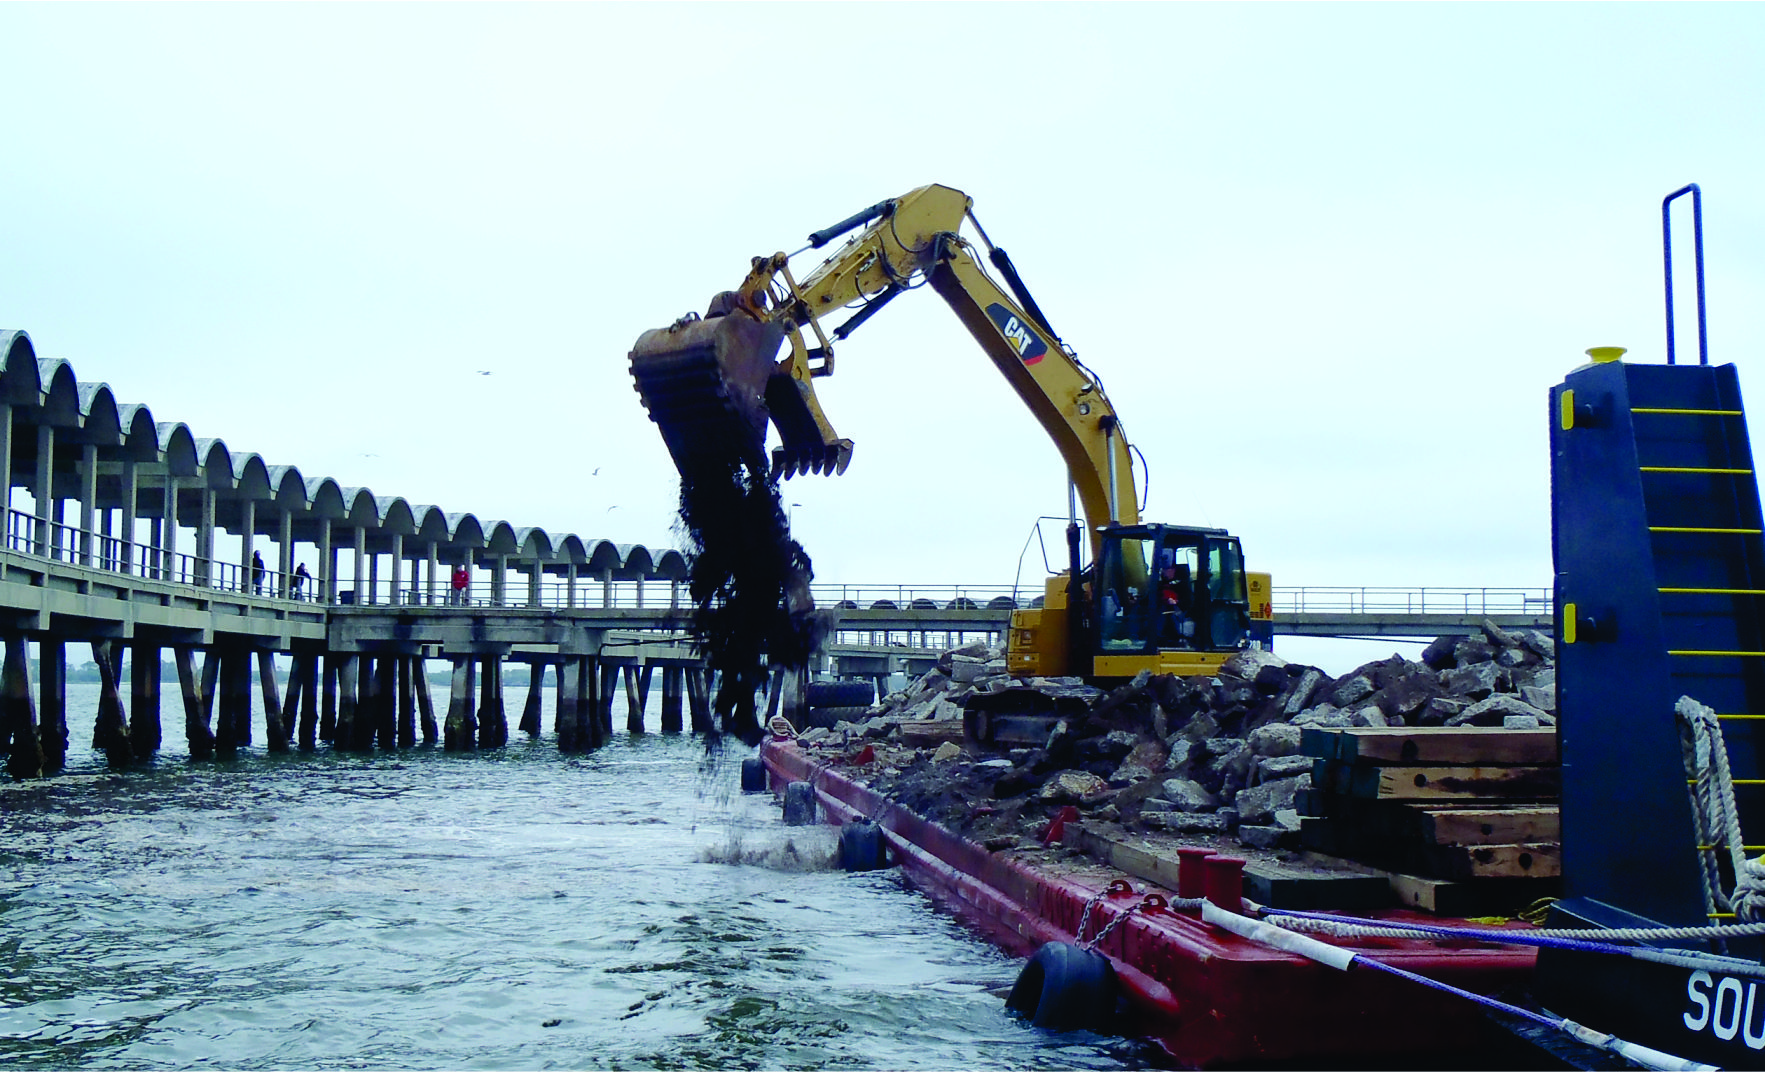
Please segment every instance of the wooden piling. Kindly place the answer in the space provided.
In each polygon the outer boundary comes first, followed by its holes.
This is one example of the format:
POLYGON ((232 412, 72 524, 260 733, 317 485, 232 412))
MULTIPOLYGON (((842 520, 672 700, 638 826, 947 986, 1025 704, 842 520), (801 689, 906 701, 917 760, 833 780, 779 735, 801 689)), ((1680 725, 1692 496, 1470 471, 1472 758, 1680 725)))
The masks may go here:
POLYGON ((479 748, 499 748, 507 744, 508 728, 502 693, 502 655, 488 655, 482 657, 481 698, 479 716, 479 748))
POLYGON ((149 758, 158 751, 162 740, 162 729, 160 703, 160 648, 154 644, 137 642, 131 646, 130 682, 131 686, 130 713, 130 737, 134 755, 139 758, 149 758))
POLYGON ((274 662, 274 651, 261 650, 256 653, 256 658, 262 705, 264 710, 266 745, 269 752, 285 752, 290 749, 283 705, 279 695, 274 662))
POLYGON ((70 738, 66 716, 66 661, 64 641, 43 639, 38 642, 39 664, 38 736, 43 755, 43 771, 46 775, 58 773, 65 768, 65 759, 70 738))
POLYGON ((623 667, 623 677, 628 709, 627 718, 628 734, 641 735, 645 732, 644 716, 654 668, 648 665, 623 667))
POLYGON ((477 744, 477 722, 474 705, 476 659, 469 656, 455 656, 450 695, 449 707, 444 730, 444 749, 448 751, 474 751, 477 744))
POLYGON ((518 727, 519 731, 527 734, 530 738, 537 739, 541 733, 541 704, 544 680, 545 663, 536 660, 528 663, 529 671, 529 683, 523 706, 523 712, 518 727))
POLYGON ((414 657, 401 655, 396 659, 397 689, 397 721, 396 744, 399 748, 413 747, 416 742, 416 726, 415 703, 412 680, 414 657))
POLYGON ((426 670, 426 660, 420 656, 413 658, 413 678, 418 706, 423 742, 432 745, 439 739, 439 730, 435 716, 429 682, 426 670))
POLYGON ((661 731, 666 734, 682 732, 683 726, 682 694, 685 668, 673 665, 663 666, 660 720, 661 731))
POLYGON ((31 693, 27 641, 21 633, 5 637, 4 663, 0 670, 0 734, 0 745, 6 746, 8 774, 17 779, 40 777, 44 772, 44 755, 31 693))

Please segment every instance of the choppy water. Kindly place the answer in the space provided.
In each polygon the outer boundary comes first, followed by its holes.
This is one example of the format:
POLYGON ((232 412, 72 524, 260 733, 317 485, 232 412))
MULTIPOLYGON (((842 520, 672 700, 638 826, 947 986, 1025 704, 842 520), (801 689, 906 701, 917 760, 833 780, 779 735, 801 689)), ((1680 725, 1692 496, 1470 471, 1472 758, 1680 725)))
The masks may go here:
MULTIPOLYGON (((381 756, 262 755, 261 743, 231 763, 189 763, 174 695, 166 705, 166 752, 151 765, 113 776, 89 749, 95 689, 69 686, 74 742, 70 773, 49 781, 0 786, 0 1063, 9 1068, 117 1067, 608 1068, 1120 1068, 1137 1060, 1137 1048, 1089 1035, 1048 1035, 1006 1016, 1000 994, 1019 965, 933 909, 892 871, 856 876, 810 866, 831 852, 831 831, 783 828, 769 797, 740 795, 734 756, 712 763, 694 737, 623 736, 591 756, 561 756, 550 738, 473 756, 423 749, 381 756)), ((507 690, 516 715, 524 690, 507 690)))

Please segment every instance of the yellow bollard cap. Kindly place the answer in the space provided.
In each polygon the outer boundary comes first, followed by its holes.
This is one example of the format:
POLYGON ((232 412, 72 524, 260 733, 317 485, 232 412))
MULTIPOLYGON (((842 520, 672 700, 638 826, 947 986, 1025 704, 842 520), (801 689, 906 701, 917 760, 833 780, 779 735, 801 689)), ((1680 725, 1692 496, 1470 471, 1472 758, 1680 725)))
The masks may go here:
POLYGON ((1614 346, 1601 346, 1588 349, 1584 352, 1597 363, 1607 363, 1617 361, 1627 352, 1627 348, 1614 346))

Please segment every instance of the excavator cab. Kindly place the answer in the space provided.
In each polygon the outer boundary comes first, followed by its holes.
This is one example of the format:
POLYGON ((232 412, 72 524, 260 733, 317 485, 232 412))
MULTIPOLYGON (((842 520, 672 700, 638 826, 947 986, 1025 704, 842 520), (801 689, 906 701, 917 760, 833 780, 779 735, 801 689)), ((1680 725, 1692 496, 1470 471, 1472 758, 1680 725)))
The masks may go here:
POLYGON ((1167 652, 1233 652, 1244 646, 1249 634, 1250 607, 1240 542, 1223 530, 1151 524, 1104 529, 1092 584, 1095 602, 1095 656, 1144 656, 1167 652))

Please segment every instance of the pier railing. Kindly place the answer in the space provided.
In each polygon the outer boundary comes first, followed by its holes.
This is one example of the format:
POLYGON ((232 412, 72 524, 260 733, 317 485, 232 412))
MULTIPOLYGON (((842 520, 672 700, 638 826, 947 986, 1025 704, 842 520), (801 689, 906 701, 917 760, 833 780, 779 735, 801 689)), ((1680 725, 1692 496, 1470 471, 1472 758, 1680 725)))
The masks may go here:
POLYGON ((1273 589, 1272 598, 1274 614, 1338 613, 1357 614, 1524 615, 1547 616, 1553 613, 1554 599, 1551 588, 1500 587, 1496 588, 1311 586, 1273 589))
MULTIPOLYGON (((464 606, 491 608, 680 608, 688 603, 680 582, 664 578, 616 578, 584 572, 572 580, 545 571, 535 580, 530 562, 512 566, 500 574, 489 564, 475 569, 466 588, 453 589, 449 567, 435 569, 433 579, 422 561, 406 559, 409 570, 395 581, 389 576, 323 580, 299 569, 289 572, 138 543, 12 508, 7 512, 6 549, 82 567, 117 572, 147 579, 275 599, 347 605, 464 606)), ((1548 587, 1480 587, 1305 586, 1273 590, 1274 614, 1549 615, 1554 604, 1548 587)), ((1040 587, 1006 585, 821 583, 810 586, 818 606, 865 611, 1008 611, 1041 606, 1040 587)))

